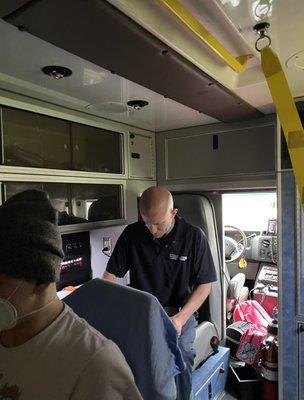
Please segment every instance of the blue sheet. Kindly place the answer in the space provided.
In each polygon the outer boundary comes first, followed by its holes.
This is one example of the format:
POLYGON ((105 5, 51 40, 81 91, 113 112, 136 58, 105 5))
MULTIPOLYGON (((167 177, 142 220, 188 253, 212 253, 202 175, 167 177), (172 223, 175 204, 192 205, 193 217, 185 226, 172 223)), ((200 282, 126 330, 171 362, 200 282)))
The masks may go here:
POLYGON ((174 377, 185 368, 182 356, 177 344, 177 334, 169 318, 158 301, 153 295, 131 288, 99 279, 93 279, 83 285, 71 294, 64 298, 64 302, 70 306, 74 311, 102 334, 116 343, 124 355, 134 375, 135 381, 142 395, 145 400, 176 400, 176 387, 174 377))

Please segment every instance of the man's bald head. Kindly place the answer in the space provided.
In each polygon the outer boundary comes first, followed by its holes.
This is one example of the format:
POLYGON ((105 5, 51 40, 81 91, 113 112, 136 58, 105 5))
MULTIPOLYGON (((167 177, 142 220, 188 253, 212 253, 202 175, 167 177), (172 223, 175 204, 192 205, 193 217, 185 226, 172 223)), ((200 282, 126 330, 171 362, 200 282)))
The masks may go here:
POLYGON ((148 212, 149 214, 161 211, 165 212, 170 209, 173 210, 173 199, 171 194, 166 188, 162 187, 150 187, 144 191, 141 197, 140 202, 140 211, 144 213, 148 212))
POLYGON ((140 202, 140 212, 145 223, 148 228, 153 235, 155 237, 159 238, 166 234, 170 228, 174 223, 174 219, 177 212, 174 208, 174 204, 172 196, 170 192, 166 188, 162 187, 150 187, 144 191, 141 197, 140 202))

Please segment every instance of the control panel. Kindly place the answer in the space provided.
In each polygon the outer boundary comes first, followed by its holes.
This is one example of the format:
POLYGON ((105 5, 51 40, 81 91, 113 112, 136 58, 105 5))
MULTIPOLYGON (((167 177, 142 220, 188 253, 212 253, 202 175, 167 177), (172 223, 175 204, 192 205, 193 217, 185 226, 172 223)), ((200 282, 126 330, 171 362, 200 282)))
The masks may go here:
POLYGON ((91 279, 92 272, 91 269, 91 258, 90 239, 89 232, 81 232, 79 233, 75 233, 62 235, 62 241, 64 254, 64 258, 61 263, 61 267, 60 280, 57 284, 57 290, 61 290, 67 286, 74 286, 79 285, 91 279))
POLYGON ((272 316, 274 308, 277 307, 278 291, 278 271, 277 266, 268 264, 262 266, 258 274, 255 286, 253 292, 253 298, 260 303, 269 315, 272 316))
POLYGON ((273 285, 277 286, 278 282, 278 271, 276 266, 266 265, 267 266, 264 265, 261 269, 259 274, 258 277, 258 282, 263 284, 266 285, 273 285))
POLYGON ((251 245, 249 249, 246 249, 247 257, 253 260, 263 262, 277 263, 277 236, 271 235, 259 235, 252 238, 250 243, 251 245))

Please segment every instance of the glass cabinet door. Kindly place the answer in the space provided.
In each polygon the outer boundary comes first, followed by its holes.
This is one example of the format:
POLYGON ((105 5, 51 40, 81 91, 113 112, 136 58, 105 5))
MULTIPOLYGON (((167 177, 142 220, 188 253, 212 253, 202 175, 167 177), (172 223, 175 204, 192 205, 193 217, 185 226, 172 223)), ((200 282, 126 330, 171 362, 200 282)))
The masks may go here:
POLYGON ((106 221, 123 219, 123 208, 122 193, 123 187, 119 184, 76 184, 54 183, 32 182, 5 182, 3 185, 4 201, 8 199, 12 196, 20 192, 31 189, 42 190, 48 193, 52 206, 59 211, 58 222, 59 225, 66 225, 97 221, 106 221))
POLYGON ((71 223, 69 220, 69 202, 68 197, 69 185, 60 183, 52 183, 30 182, 7 182, 3 184, 4 188, 3 192, 4 194, 4 200, 8 199, 12 196, 20 192, 31 189, 42 190, 48 193, 51 202, 54 208, 59 211, 58 220, 58 225, 65 225, 71 223))
POLYGON ((2 161, 3 164, 13 166, 34 167, 56 169, 71 169, 70 142, 70 131, 69 122, 34 113, 16 109, 3 107, 2 110, 2 135, 4 159, 2 161))
POLYGON ((90 222, 95 221, 101 221, 123 219, 122 194, 122 185, 96 184, 71 184, 72 205, 73 215, 78 218, 82 218, 90 222))
POLYGON ((102 129, 84 125, 73 123, 71 125, 73 149, 72 155, 73 163, 73 169, 87 171, 109 173, 115 173, 119 174, 123 173, 122 162, 122 150, 123 136, 122 134, 102 129))

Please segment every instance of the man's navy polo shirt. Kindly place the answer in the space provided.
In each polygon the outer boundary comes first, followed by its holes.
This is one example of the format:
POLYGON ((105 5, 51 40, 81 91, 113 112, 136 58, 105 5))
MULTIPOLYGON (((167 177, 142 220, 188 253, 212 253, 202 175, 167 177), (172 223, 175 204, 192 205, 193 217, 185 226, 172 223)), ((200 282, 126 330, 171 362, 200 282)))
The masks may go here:
POLYGON ((183 218, 177 217, 172 231, 162 239, 154 239, 148 229, 142 221, 134 223, 126 227, 119 238, 109 261, 106 271, 118 277, 123 277, 130 269, 130 286, 137 289, 148 292, 156 296, 163 306, 180 307, 185 304, 197 285, 213 282, 217 279, 211 252, 206 238, 201 229, 186 222, 183 218))

